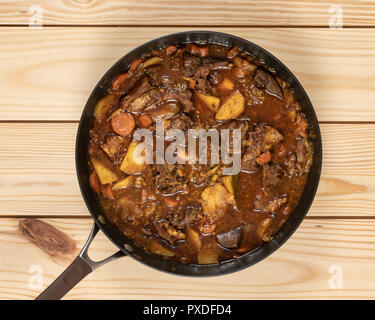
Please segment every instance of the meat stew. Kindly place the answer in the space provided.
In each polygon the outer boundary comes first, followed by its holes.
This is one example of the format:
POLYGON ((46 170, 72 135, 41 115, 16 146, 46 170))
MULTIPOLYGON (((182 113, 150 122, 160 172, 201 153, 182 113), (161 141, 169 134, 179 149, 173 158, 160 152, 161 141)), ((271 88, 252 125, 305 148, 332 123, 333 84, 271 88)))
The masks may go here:
POLYGON ((288 85, 261 62, 235 47, 231 48, 219 44, 202 45, 189 43, 180 45, 171 45, 135 60, 126 72, 117 76, 114 80, 108 94, 99 101, 95 109, 95 117, 90 135, 89 153, 90 163, 90 186, 96 194, 108 219, 139 246, 148 252, 191 264, 204 264, 215 263, 235 258, 258 247, 265 241, 269 241, 291 214, 299 202, 311 164, 313 152, 308 122, 288 85), (165 129, 179 129, 186 132, 190 129, 241 129, 241 170, 237 175, 227 176, 223 174, 224 165, 180 164, 140 164, 134 161, 134 150, 137 144, 132 138, 136 128, 146 128, 155 132, 157 120, 164 120, 165 129))

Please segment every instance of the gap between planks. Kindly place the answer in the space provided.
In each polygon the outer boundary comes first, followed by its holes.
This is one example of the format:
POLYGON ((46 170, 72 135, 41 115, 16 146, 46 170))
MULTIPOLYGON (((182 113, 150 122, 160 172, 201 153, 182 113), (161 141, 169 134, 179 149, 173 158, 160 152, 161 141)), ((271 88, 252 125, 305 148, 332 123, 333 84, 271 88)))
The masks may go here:
MULTIPOLYGON (((42 26, 42 28, 51 28, 55 27, 70 28, 75 28, 79 27, 86 28, 111 28, 115 27, 132 28, 156 28, 154 27, 163 28, 196 28, 200 30, 204 30, 206 28, 224 28, 223 25, 217 25, 215 24, 209 25, 169 24, 148 25, 136 24, 98 24, 94 25, 86 24, 47 24, 42 26)), ((332 29, 327 25, 265 25, 234 25, 226 24, 224 27, 229 28, 251 28, 255 29, 264 28, 281 28, 285 29, 292 28, 301 28, 319 29, 317 28, 332 29)), ((374 29, 375 26, 367 26, 363 25, 353 26, 349 25, 347 26, 343 25, 341 29, 374 29)), ((23 27, 29 27, 29 24, 0 24, 0 28, 3 27, 12 27, 16 28, 23 27)))

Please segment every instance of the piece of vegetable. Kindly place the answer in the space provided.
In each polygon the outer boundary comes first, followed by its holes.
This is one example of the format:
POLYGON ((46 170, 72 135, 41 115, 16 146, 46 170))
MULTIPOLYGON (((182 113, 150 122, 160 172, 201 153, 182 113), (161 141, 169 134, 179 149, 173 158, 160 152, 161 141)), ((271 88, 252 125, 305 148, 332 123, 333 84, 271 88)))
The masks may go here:
POLYGON ((157 241, 155 240, 151 240, 149 247, 149 249, 151 252, 151 253, 160 255, 169 257, 173 257, 175 255, 174 253, 163 246, 157 241))
POLYGON ((209 55, 209 47, 207 46, 198 45, 192 44, 188 44, 188 49, 191 54, 200 56, 201 57, 205 57, 209 55))
POLYGON ((234 196, 233 197, 237 205, 239 203, 238 201, 239 197, 238 188, 238 175, 231 175, 229 176, 223 176, 222 180, 224 185, 230 194, 234 196))
POLYGON ((134 176, 132 175, 128 176, 127 177, 120 180, 115 184, 114 184, 112 188, 113 190, 117 190, 127 188, 133 185, 135 180, 134 176))
POLYGON ((224 247, 229 249, 233 249, 238 247, 240 243, 242 229, 242 225, 238 227, 233 229, 225 233, 217 234, 216 237, 217 242, 224 247))
POLYGON ((150 58, 143 63, 143 67, 144 69, 151 66, 158 64, 159 64, 164 60, 160 57, 154 57, 150 58))
POLYGON ((114 199, 114 195, 113 191, 112 186, 111 184, 106 184, 104 187, 103 192, 106 197, 110 199, 114 199))
POLYGON ((145 114, 145 115, 140 116, 139 121, 138 119, 139 123, 139 124, 141 128, 146 128, 150 126, 153 122, 151 117, 149 115, 145 114))
POLYGON ((211 223, 217 220, 224 212, 227 206, 227 192, 224 186, 219 183, 215 183, 214 185, 210 186, 203 190, 201 194, 201 204, 204 211, 209 219, 211 223))
POLYGON ((227 176, 224 176, 222 179, 224 185, 230 193, 234 194, 234 187, 232 183, 232 180, 233 176, 231 175, 227 176))
POLYGON ((270 229, 272 222, 272 218, 265 218, 259 225, 257 231, 258 236, 264 241, 266 241, 266 242, 270 240, 272 236, 272 234, 270 230, 271 228, 270 229))
POLYGON ((124 74, 119 74, 114 80, 112 84, 112 90, 114 91, 118 91, 126 80, 128 80, 130 76, 129 75, 128 73, 122 73, 124 74))
POLYGON ((218 263, 218 253, 214 251, 210 248, 202 248, 198 256, 198 264, 211 264, 218 263))
POLYGON ((174 53, 177 49, 178 48, 174 45, 170 45, 165 48, 165 53, 168 55, 170 55, 174 53))
POLYGON ((147 165, 144 160, 144 150, 139 154, 138 155, 137 148, 139 144, 140 143, 136 141, 132 141, 129 146, 126 154, 119 169, 128 174, 131 174, 138 173, 144 170, 147 166, 147 165))
POLYGON ((99 194, 100 192, 100 183, 98 178, 95 172, 92 172, 89 178, 89 180, 90 186, 95 193, 99 194))
POLYGON ((94 111, 94 115, 97 120, 101 121, 105 120, 108 112, 117 101, 117 99, 116 95, 110 94, 108 94, 99 100, 96 105, 94 111))
POLYGON ((136 58, 138 59, 135 59, 132 63, 129 68, 129 71, 133 71, 137 69, 137 67, 141 64, 142 60, 141 58, 136 58))
POLYGON ((112 168, 110 161, 104 161, 103 159, 99 158, 91 158, 91 162, 100 181, 102 185, 108 184, 106 183, 111 183, 118 180, 118 176, 112 168))
POLYGON ((186 231, 187 237, 187 238, 193 245, 197 250, 200 250, 201 246, 201 240, 198 232, 190 227, 187 227, 186 231))
POLYGON ((172 198, 168 197, 167 197, 163 199, 165 200, 164 201, 168 207, 176 207, 178 205, 178 201, 172 198))
POLYGON ((114 116, 111 120, 111 125, 114 132, 121 136, 125 136, 131 134, 135 126, 135 121, 133 117, 130 113, 124 112, 122 112, 115 115, 114 116))
POLYGON ((227 120, 236 118, 241 115, 244 110, 245 106, 245 99, 243 95, 238 91, 237 91, 231 95, 228 99, 220 108, 217 112, 215 116, 216 120, 227 120))
POLYGON ((215 112, 219 109, 220 105, 220 99, 214 96, 210 95, 208 95, 196 92, 195 94, 199 101, 203 103, 210 111, 215 112))
POLYGON ((259 155, 256 159, 256 163, 259 165, 264 165, 264 164, 269 162, 271 159, 271 153, 268 151, 265 152, 259 155))
POLYGON ((228 78, 224 78, 222 82, 219 84, 218 88, 219 90, 228 91, 233 90, 234 86, 234 83, 228 78))
POLYGON ((141 200, 142 202, 146 202, 148 199, 149 194, 148 193, 146 189, 142 189, 141 192, 141 200))

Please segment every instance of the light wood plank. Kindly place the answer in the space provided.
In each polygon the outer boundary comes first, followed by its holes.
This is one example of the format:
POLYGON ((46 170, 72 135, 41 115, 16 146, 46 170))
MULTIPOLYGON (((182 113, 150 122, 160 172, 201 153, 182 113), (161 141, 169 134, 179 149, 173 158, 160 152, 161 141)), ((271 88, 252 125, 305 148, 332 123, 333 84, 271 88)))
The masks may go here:
MULTIPOLYGON (((186 30, 188 28, 45 28, 41 30, 34 30, 26 28, 0 28, 0 62, 0 120, 78 120, 89 94, 97 82, 110 66, 126 53, 144 42, 165 34, 186 30)), ((375 121, 375 62, 374 58, 375 54, 375 29, 346 29, 340 30, 318 29, 259 29, 215 28, 214 30, 231 33, 257 43, 277 56, 294 72, 306 89, 314 105, 320 121, 375 121)))
MULTIPOLYGON (((210 278, 189 278, 171 275, 156 271, 127 257, 110 263, 92 273, 67 295, 65 299, 242 299, 261 299, 358 298, 375 298, 375 279, 373 275, 375 220, 364 220, 318 219, 316 220, 305 220, 297 231, 285 245, 267 259, 247 269, 233 274, 210 278), (329 282, 332 276, 329 269, 333 266, 339 266, 343 273, 343 289, 330 289, 329 282)), ((0 299, 30 299, 35 297, 42 289, 30 289, 29 284, 30 279, 34 274, 29 272, 31 266, 40 266, 43 272, 43 288, 53 281, 69 264, 58 265, 45 253, 19 233, 17 219, 1 218, 0 223, 0 253, 2 263, 0 267, 0 299)), ((88 236, 91 225, 90 219, 47 219, 47 221, 77 241, 77 246, 81 247, 88 236)), ((93 243, 89 253, 95 259, 103 258, 116 251, 114 245, 100 233, 93 243)))
POLYGON ((2 1, 0 8, 0 24, 29 24, 33 13, 29 8, 33 5, 39 5, 43 10, 43 23, 47 25, 52 24, 127 25, 158 25, 162 24, 185 25, 210 25, 275 26, 328 26, 332 15, 338 12, 329 13, 330 7, 334 5, 340 5, 343 11, 343 22, 345 26, 374 25, 375 17, 375 6, 373 1, 363 0, 359 1, 349 0, 342 1, 336 0, 327 1, 323 0, 317 1, 307 0, 301 1, 275 0, 235 0, 231 1, 197 0, 186 1, 170 0, 135 1, 137 0, 113 1, 100 0, 96 1, 54 1, 42 0, 37 2, 33 1, 2 1))
MULTIPOLYGON (((2 178, 0 182, 0 216, 57 215, 89 215, 81 196, 75 172, 74 153, 77 123, 1 123, 0 128, 0 174, 2 178)), ((321 128, 323 137, 323 145, 324 156, 322 177, 316 198, 309 212, 309 216, 375 216, 375 125, 323 124, 321 128)))

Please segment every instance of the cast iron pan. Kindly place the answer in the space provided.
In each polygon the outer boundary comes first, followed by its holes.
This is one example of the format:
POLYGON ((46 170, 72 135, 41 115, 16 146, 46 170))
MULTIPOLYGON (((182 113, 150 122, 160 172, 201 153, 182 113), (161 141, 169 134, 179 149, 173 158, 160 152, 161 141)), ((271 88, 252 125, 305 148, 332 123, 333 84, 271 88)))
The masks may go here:
POLYGON ((111 260, 125 256, 129 256, 155 269, 175 274, 189 276, 217 276, 237 271, 248 267, 264 259, 276 250, 290 237, 300 224, 307 213, 315 195, 318 185, 320 176, 322 159, 322 144, 318 121, 312 105, 304 89, 290 70, 270 53, 253 43, 229 34, 209 31, 190 31, 168 35, 148 42, 131 51, 123 57, 113 66, 109 70, 98 83, 90 96, 83 111, 78 130, 76 144, 76 164, 77 176, 83 197, 94 221, 94 226, 87 242, 77 258, 71 264, 37 299, 60 299, 83 278, 101 265, 111 260), (217 264, 205 265, 189 265, 173 261, 169 261, 160 256, 149 254, 138 248, 113 225, 106 218, 89 184, 88 158, 87 153, 89 134, 93 119, 94 108, 98 100, 105 95, 116 75, 125 72, 132 61, 136 58, 170 44, 177 44, 186 42, 209 43, 217 43, 237 47, 264 61, 268 66, 274 69, 277 75, 290 85, 306 116, 316 137, 313 141, 314 151, 313 161, 300 202, 290 217, 271 241, 248 253, 236 259, 217 264), (94 262, 89 258, 87 253, 89 246, 99 229, 120 249, 117 253, 99 262, 94 262))

